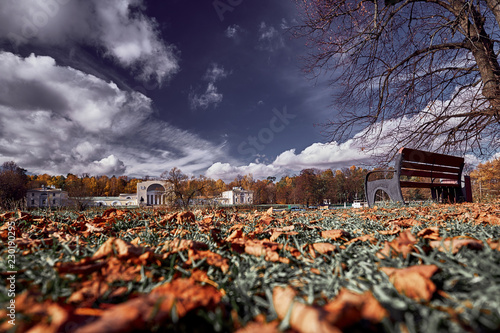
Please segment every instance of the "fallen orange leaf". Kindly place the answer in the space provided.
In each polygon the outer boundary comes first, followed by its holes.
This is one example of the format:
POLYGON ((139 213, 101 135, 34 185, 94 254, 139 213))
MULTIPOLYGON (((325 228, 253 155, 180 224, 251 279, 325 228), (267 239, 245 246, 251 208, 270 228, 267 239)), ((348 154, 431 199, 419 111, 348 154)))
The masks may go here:
POLYGON ((99 332, 120 333, 137 331, 163 323, 171 317, 174 305, 177 316, 181 318, 191 311, 200 308, 212 309, 219 305, 222 295, 215 288, 209 285, 201 286, 193 283, 192 279, 177 279, 169 283, 158 287, 152 290, 150 294, 137 297, 115 306, 103 312, 100 318, 95 321, 76 330, 77 333, 90 333, 99 332))
POLYGON ((482 250, 484 246, 482 242, 476 239, 470 238, 463 238, 460 236, 457 237, 449 238, 442 240, 431 241, 429 244, 431 247, 436 248, 440 251, 446 252, 451 250, 452 253, 455 254, 463 247, 475 250, 482 250))
POLYGON ((402 254, 405 259, 409 254, 415 250, 414 246, 417 242, 417 239, 413 235, 410 230, 405 230, 396 238, 390 242, 385 242, 384 248, 377 253, 378 258, 390 257, 394 255, 402 254))
POLYGON ((340 328, 343 329, 356 323, 362 319, 375 323, 379 323, 383 318, 388 316, 387 310, 381 306, 377 299, 373 296, 371 292, 367 291, 362 294, 355 293, 345 289, 341 289, 337 297, 323 307, 326 311, 330 313, 329 319, 331 323, 340 328))
POLYGON ((412 266, 405 268, 399 268, 381 267, 380 270, 389 276, 389 279, 396 289, 401 293, 417 301, 429 301, 436 290, 436 285, 429 279, 440 269, 435 265, 419 265, 417 266, 412 266))
POLYGON ((229 268, 229 263, 228 259, 224 258, 220 255, 216 253, 212 252, 208 250, 204 251, 191 249, 190 248, 188 252, 189 256, 189 260, 185 262, 190 266, 193 260, 200 260, 205 258, 207 263, 210 265, 218 267, 222 270, 223 273, 227 272, 229 268))
POLYGON ((275 287, 273 290, 273 304, 279 319, 284 319, 287 315, 288 311, 291 311, 289 322, 292 329, 302 333, 336 333, 341 332, 339 329, 329 323, 326 317, 327 312, 320 308, 309 306, 294 300, 296 293, 291 287, 275 287))
POLYGON ((314 258, 318 257, 317 256, 316 252, 320 253, 321 254, 330 254, 334 252, 338 251, 337 246, 333 245, 334 244, 323 242, 319 242, 321 243, 314 243, 309 245, 309 251, 310 255, 314 258))
POLYGON ((429 227, 422 230, 417 233, 417 237, 423 238, 426 239, 436 240, 440 239, 439 232, 439 227, 429 227))
POLYGON ((328 238, 334 240, 345 239, 350 237, 350 234, 346 231, 338 229, 334 230, 330 230, 322 231, 321 233, 321 237, 324 238, 328 238))

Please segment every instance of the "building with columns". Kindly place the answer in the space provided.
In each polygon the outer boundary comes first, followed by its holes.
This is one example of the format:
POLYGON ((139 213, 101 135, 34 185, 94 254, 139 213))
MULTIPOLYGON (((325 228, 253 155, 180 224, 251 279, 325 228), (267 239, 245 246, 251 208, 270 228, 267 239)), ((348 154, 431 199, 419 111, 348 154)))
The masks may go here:
POLYGON ((170 190, 172 185, 165 181, 159 180, 153 180, 149 181, 144 181, 137 184, 137 201, 138 205, 148 205, 146 206, 165 205, 170 204, 173 200, 171 191, 170 190))

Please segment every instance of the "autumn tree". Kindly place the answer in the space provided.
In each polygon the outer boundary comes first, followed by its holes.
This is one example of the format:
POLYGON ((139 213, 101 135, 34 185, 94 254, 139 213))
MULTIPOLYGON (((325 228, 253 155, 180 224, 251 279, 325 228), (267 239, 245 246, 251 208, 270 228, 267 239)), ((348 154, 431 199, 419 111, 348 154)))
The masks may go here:
POLYGON ((295 198, 293 197, 294 185, 294 177, 287 176, 283 176, 280 180, 276 185, 276 189, 277 203, 282 204, 286 204, 295 203, 295 198))
POLYGON ((227 187, 223 180, 219 179, 215 182, 215 192, 220 194, 221 193, 227 190, 227 187))
POLYGON ((26 195, 28 179, 26 175, 27 170, 20 167, 13 161, 4 162, 0 168, 0 208, 12 209, 21 205, 26 195))
POLYGON ((364 183, 365 177, 367 173, 367 170, 356 166, 352 166, 344 169, 342 171, 345 177, 344 189, 347 194, 347 201, 352 201, 356 199, 364 199, 364 183))
POLYGON ((201 194, 206 184, 201 180, 194 177, 190 177, 182 172, 179 168, 174 167, 170 171, 166 171, 161 174, 161 178, 166 181, 171 185, 169 190, 167 188, 167 193, 175 197, 175 203, 182 206, 182 207, 187 208, 194 197, 201 194))
POLYGON ((80 211, 84 210, 90 206, 91 202, 91 198, 92 194, 90 189, 85 185, 84 179, 88 179, 88 176, 79 177, 72 174, 68 174, 66 178, 66 182, 64 188, 64 190, 68 192, 69 199, 76 209, 80 211))
POLYGON ((137 184, 142 181, 141 180, 134 178, 130 179, 128 179, 128 181, 124 189, 124 192, 127 193, 136 193, 137 191, 137 184))
POLYGON ((298 202, 309 206, 309 205, 321 203, 322 200, 320 186, 317 175, 319 171, 314 169, 305 169, 300 172, 300 175, 296 177, 295 182, 295 194, 298 202))
POLYGON ((330 169, 328 169, 324 171, 319 175, 322 189, 322 197, 329 205, 330 203, 339 202, 335 184, 335 177, 333 171, 330 169))
POLYGON ((452 150, 466 151, 472 149, 485 153, 500 147, 500 67, 498 58, 500 30, 500 6, 498 0, 352 0, 342 1, 320 0, 296 0, 303 11, 303 22, 295 28, 296 36, 307 38, 312 52, 305 70, 314 76, 326 71, 331 74, 336 110, 335 117, 325 123, 332 139, 343 141, 362 128, 366 129, 362 136, 366 148, 375 148, 384 143, 392 155, 399 147, 406 146, 439 150, 445 152, 452 150))
POLYGON ((253 191, 253 204, 272 204, 276 203, 276 187, 274 183, 269 179, 263 180, 258 180, 253 183, 250 190, 253 191))
POLYGON ((473 197, 477 198, 481 201, 488 201, 498 199, 500 198, 500 158, 497 158, 490 161, 483 163, 479 164, 476 169, 472 171, 471 176, 473 183, 473 197))

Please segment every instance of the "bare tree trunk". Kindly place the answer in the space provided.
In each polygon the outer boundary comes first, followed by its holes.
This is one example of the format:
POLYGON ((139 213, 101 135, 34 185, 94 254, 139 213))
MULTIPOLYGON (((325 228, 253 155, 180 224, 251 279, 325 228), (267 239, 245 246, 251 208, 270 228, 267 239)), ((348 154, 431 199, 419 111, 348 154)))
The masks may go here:
MULTIPOLYGON (((457 0, 451 2, 453 8, 453 12, 460 24, 463 33, 466 39, 465 42, 466 47, 471 51, 476 61, 480 73, 483 86, 482 92, 484 96, 489 102, 493 110, 493 114, 498 114, 500 107, 500 65, 494 50, 493 42, 484 28, 484 22, 485 18, 479 13, 477 8, 473 5, 468 5, 461 1, 457 0)), ((500 6, 498 1, 488 0, 487 3, 500 26, 500 6)))

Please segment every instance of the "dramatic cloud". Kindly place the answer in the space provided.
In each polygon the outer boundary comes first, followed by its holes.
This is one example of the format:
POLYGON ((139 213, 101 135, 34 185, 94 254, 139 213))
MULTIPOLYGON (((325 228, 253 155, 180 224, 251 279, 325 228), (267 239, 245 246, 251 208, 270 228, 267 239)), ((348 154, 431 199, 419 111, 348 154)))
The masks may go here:
POLYGON ((154 118, 151 100, 140 93, 120 90, 115 84, 71 68, 58 66, 53 58, 33 55, 23 58, 7 52, 0 52, 0 147, 0 162, 12 160, 32 172, 105 174, 156 175, 175 166, 188 173, 206 169, 216 161, 227 160, 223 146, 218 146, 154 118))
POLYGON ((359 150, 352 140, 350 140, 344 143, 338 145, 336 142, 328 143, 315 143, 305 149, 298 154, 295 153, 295 148, 284 152, 277 157, 273 163, 273 165, 290 169, 296 169, 317 168, 321 169, 340 168, 355 165, 361 166, 363 164, 368 162, 370 158, 368 155, 359 150))
POLYGON ((0 14, 0 38, 7 39, 15 46, 27 44, 60 45, 68 46, 72 43, 81 43, 102 48, 106 55, 117 61, 122 66, 130 70, 142 81, 153 81, 158 85, 179 71, 179 66, 175 48, 164 43, 161 39, 157 23, 152 19, 147 17, 142 13, 144 4, 143 0, 109 0, 105 1, 91 0, 48 0, 44 1, 34 0, 17 0, 3 2, 0 14))
POLYGON ((270 176, 280 177, 291 174, 298 174, 301 170, 309 168, 326 169, 339 169, 352 166, 352 165, 361 166, 373 163, 370 155, 363 153, 359 148, 355 146, 354 141, 350 140, 340 145, 335 142, 331 143, 315 143, 305 149, 297 154, 294 149, 288 150, 278 155, 274 161, 270 164, 258 163, 252 163, 242 166, 233 166, 228 163, 215 163, 206 172, 207 176, 217 179, 219 178, 230 181, 234 179, 238 174, 243 175, 251 173, 256 178, 261 179, 270 176))
POLYGON ((190 107, 194 110, 199 108, 206 109, 211 106, 216 107, 221 102, 223 98, 223 94, 219 93, 215 84, 220 79, 227 77, 228 72, 224 70, 224 67, 217 65, 219 64, 213 63, 207 70, 203 78, 206 81, 208 81, 207 87, 204 93, 200 94, 195 93, 194 91, 190 93, 189 97, 190 107))
POLYGON ((284 174, 284 170, 271 164, 267 165, 259 163, 251 163, 245 166, 233 166, 229 163, 223 163, 217 162, 210 167, 206 172, 206 176, 213 179, 221 179, 228 183, 233 180, 239 175, 244 175, 251 174, 256 179, 261 179, 266 178, 269 176, 276 176, 284 174))
MULTIPOLYGON (((371 152, 376 155, 382 156, 394 148, 399 146, 409 134, 417 132, 420 128, 424 128, 426 132, 445 133, 440 135, 420 138, 409 143, 407 147, 433 151, 438 151, 449 139, 446 133, 468 119, 462 115, 466 115, 472 110, 477 110, 483 107, 480 87, 465 89, 457 87, 454 93, 456 97, 452 100, 433 100, 422 110, 414 115, 395 118, 374 124, 355 135, 354 139, 359 147, 367 147, 375 145, 371 152), (432 124, 437 127, 429 127, 428 124, 432 124)), ((477 137, 466 144, 465 142, 455 143, 450 154, 462 155, 466 152, 473 152, 479 155, 478 146, 483 146, 482 153, 487 157, 496 152, 495 150, 500 144, 500 136, 496 126, 489 126, 482 130, 481 137, 477 137)), ((458 139, 467 134, 463 132, 456 132, 458 139)))

